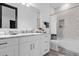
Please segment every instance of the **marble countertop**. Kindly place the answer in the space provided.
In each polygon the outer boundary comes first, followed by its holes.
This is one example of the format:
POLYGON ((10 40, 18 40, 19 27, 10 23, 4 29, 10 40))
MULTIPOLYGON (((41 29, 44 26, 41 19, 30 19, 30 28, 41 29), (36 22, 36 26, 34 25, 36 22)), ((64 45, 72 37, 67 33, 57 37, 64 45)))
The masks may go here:
POLYGON ((23 36, 33 36, 42 34, 44 33, 23 33, 25 34, 21 34, 11 35, 0 35, 0 39, 3 38, 1 39, 6 38, 16 37, 23 36))

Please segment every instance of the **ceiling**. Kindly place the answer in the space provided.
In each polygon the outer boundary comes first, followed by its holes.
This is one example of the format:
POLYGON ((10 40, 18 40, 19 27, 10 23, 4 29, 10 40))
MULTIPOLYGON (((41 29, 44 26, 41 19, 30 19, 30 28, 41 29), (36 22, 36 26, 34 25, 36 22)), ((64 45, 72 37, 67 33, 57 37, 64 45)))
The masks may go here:
POLYGON ((41 7, 45 7, 49 4, 50 4, 52 8, 57 9, 58 9, 65 5, 66 4, 68 4, 72 6, 72 7, 75 6, 79 5, 79 3, 35 3, 34 6, 38 8, 41 7))
POLYGON ((53 8, 58 9, 67 4, 68 4, 73 7, 79 5, 79 3, 52 3, 51 6, 53 8))
POLYGON ((51 7, 57 9, 64 5, 66 3, 51 3, 51 7))

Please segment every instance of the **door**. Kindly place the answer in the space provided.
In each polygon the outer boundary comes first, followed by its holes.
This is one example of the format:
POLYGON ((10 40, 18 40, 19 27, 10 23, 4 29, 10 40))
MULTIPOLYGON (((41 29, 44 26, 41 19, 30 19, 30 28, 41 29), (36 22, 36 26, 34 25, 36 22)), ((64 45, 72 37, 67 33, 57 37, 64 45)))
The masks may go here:
MULTIPOLYGON (((39 52, 40 54, 39 47, 40 49, 39 45, 39 41, 37 40, 31 42, 29 43, 33 46, 32 47, 30 55, 33 56, 39 56, 40 55, 39 52)), ((36 38, 35 37, 35 39, 36 39, 36 38)))
POLYGON ((0 49, 0 56, 6 56, 7 54, 6 55, 6 51, 7 53, 6 48, 2 49, 0 49))
POLYGON ((41 47, 41 53, 42 55, 46 54, 49 50, 49 42, 47 41, 42 40, 41 45, 40 49, 41 47))
POLYGON ((15 45, 11 47, 7 47, 7 48, 6 51, 7 49, 6 55, 9 56, 18 56, 18 45, 15 45))
POLYGON ((27 42, 23 44, 20 44, 20 56, 29 56, 30 54, 30 49, 32 49, 29 42, 27 44, 27 42))
POLYGON ((41 37, 40 44, 40 51, 41 55, 43 55, 47 53, 48 51, 49 53, 49 38, 50 40, 49 36, 45 35, 41 35, 40 39, 41 37))

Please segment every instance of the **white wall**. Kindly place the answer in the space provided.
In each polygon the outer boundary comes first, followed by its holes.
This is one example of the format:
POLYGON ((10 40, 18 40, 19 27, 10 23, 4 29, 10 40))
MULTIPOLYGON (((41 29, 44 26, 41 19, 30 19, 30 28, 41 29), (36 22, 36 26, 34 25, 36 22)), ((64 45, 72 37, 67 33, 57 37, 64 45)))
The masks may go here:
MULTIPOLYGON (((58 20, 64 19, 65 20, 64 29, 64 33, 63 31, 64 37, 64 39, 79 39, 79 7, 78 7, 71 9, 70 8, 74 7, 79 5, 79 4, 65 4, 61 6, 60 7, 60 8, 54 11, 52 10, 53 13, 51 13, 52 18, 50 19, 54 19, 56 16, 54 16, 54 14, 57 15, 57 21, 58 20)), ((54 22, 53 20, 52 22, 52 27, 53 25, 52 31, 54 28, 53 24, 54 22)))
POLYGON ((41 18, 42 18, 44 19, 42 20, 49 21, 49 15, 50 9, 49 11, 50 7, 48 3, 38 3, 37 5, 37 9, 38 7, 40 10, 40 14, 41 18))
POLYGON ((57 8, 55 8, 55 13, 61 12, 74 7, 79 5, 79 3, 56 3, 55 5, 59 4, 58 5, 60 6, 57 8))
POLYGON ((51 23, 50 21, 51 25, 51 34, 57 34, 57 15, 53 15, 52 17, 51 15, 51 23))
POLYGON ((31 7, 27 7, 19 3, 18 4, 16 3, 12 4, 14 3, 11 4, 9 4, 18 8, 18 18, 17 23, 18 21, 17 25, 18 23, 18 29, 33 29, 37 28, 37 11, 39 11, 35 8, 31 7))
MULTIPOLYGON (((41 23, 42 29, 43 28, 46 26, 42 26, 45 24, 42 24, 44 22, 44 21, 49 22, 50 22, 50 16, 49 15, 50 11, 50 7, 49 3, 36 3, 35 6, 37 8, 40 10, 40 17, 42 23, 41 23)), ((47 32, 49 33, 50 32, 50 28, 46 29, 47 32)), ((50 24, 49 23, 49 25, 50 25, 50 24)))
POLYGON ((62 12, 56 15, 58 15, 58 20, 63 19, 65 20, 64 29, 64 33, 63 31, 64 37, 64 39, 79 39, 79 7, 78 7, 71 9, 64 12, 62 12))

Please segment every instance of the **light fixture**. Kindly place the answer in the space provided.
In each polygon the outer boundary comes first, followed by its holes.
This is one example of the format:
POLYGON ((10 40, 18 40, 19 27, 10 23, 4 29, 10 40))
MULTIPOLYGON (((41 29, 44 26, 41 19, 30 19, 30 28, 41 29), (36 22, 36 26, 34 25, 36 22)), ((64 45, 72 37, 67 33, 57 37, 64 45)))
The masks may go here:
POLYGON ((63 6, 66 7, 67 7, 67 8, 71 5, 67 3, 63 6))
POLYGON ((27 3, 26 6, 29 7, 30 7, 30 4, 27 3))
POLYGON ((65 10, 71 7, 69 3, 66 3, 62 5, 59 9, 60 11, 65 10))
POLYGON ((20 4, 25 5, 27 3, 22 3, 20 4))
POLYGON ((29 7, 33 4, 31 3, 22 3, 22 5, 29 7))

